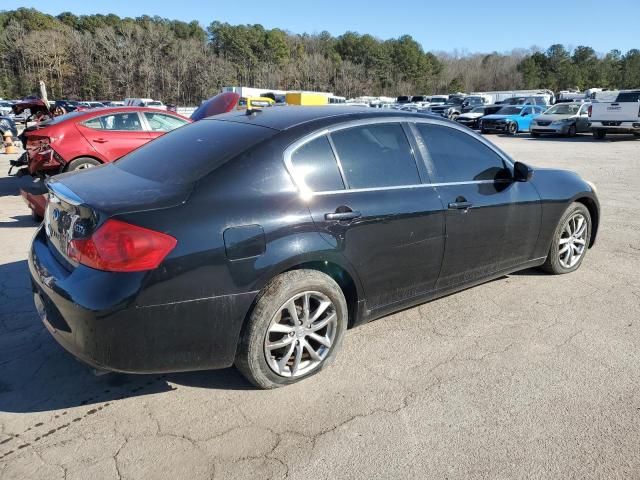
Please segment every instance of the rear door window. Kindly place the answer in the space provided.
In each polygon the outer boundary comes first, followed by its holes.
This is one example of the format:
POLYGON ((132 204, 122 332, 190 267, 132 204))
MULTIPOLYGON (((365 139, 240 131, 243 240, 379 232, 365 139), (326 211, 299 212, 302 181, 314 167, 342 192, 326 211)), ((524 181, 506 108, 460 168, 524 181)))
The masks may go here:
POLYGON ((143 178, 170 184, 184 184, 196 181, 237 155, 277 133, 276 130, 251 124, 205 119, 167 133, 126 155, 114 163, 118 168, 143 178))
POLYGON ((344 189, 344 184, 332 149, 327 136, 322 136, 305 144, 296 150, 291 156, 291 162, 296 174, 299 178, 310 190, 315 192, 340 190, 344 189))
POLYGON ((501 157, 495 152, 478 140, 470 135, 454 128, 431 124, 419 123, 415 125, 423 139, 429 154, 430 176, 436 183, 450 183, 489 180, 496 180, 504 178, 508 178, 509 174, 501 157))
POLYGON ((360 126, 332 132, 331 136, 349 188, 354 189, 388 187, 420 184, 421 182, 416 163, 410 145, 402 127, 400 123, 389 123, 360 126))

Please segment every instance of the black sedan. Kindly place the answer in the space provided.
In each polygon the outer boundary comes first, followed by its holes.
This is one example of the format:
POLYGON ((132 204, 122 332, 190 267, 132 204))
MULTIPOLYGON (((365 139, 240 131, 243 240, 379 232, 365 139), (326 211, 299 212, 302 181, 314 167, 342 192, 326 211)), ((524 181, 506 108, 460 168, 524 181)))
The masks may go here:
POLYGON ((234 112, 188 125, 155 140, 111 164, 49 180, 50 199, 44 222, 33 239, 29 259, 35 302, 47 329, 70 353, 99 369, 127 372, 160 372, 221 368, 235 364, 257 387, 270 388, 293 383, 319 371, 335 357, 347 328, 521 269, 539 266, 551 273, 562 274, 578 270, 596 237, 600 215, 595 188, 572 171, 534 169, 516 161, 479 135, 442 117, 353 107, 285 107, 262 111, 234 112))

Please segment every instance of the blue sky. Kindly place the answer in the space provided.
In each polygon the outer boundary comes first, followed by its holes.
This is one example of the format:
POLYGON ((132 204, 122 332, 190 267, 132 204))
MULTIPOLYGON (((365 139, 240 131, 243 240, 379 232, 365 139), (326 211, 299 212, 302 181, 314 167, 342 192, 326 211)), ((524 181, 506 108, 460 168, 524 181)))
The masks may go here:
POLYGON ((451 2, 434 2, 414 0, 372 0, 270 1, 242 0, 237 1, 175 0, 111 0, 107 2, 95 2, 84 0, 41 0, 36 2, 28 1, 4 1, 0 8, 32 7, 54 15, 66 10, 76 14, 107 13, 134 17, 146 14, 187 21, 198 20, 204 27, 214 20, 232 23, 259 23, 269 28, 277 27, 297 33, 328 31, 336 36, 349 30, 371 34, 384 39, 409 34, 422 44, 425 50, 473 52, 503 51, 534 46, 545 48, 554 43, 562 43, 569 46, 589 45, 602 54, 616 47, 624 52, 632 48, 640 48, 638 20, 640 16, 640 0, 566 0, 562 1, 536 0, 513 1, 495 0, 484 2, 476 0, 459 0, 451 2))

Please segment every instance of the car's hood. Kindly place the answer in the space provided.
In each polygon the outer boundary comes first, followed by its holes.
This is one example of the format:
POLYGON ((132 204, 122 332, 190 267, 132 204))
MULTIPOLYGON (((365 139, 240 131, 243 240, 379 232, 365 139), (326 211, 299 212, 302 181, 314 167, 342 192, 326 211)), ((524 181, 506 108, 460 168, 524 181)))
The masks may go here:
POLYGON ((537 115, 536 120, 549 121, 557 121, 565 119, 576 118, 577 118, 577 115, 569 114, 542 114, 538 116, 537 115))

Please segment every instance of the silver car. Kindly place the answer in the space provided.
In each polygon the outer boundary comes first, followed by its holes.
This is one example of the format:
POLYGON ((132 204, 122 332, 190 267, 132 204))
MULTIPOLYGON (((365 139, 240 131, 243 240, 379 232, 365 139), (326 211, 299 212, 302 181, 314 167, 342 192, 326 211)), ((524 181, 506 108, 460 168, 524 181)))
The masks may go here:
POLYGON ((549 134, 564 135, 572 137, 579 133, 590 131, 589 123, 588 110, 591 103, 568 102, 556 104, 548 109, 542 114, 533 119, 530 129, 531 136, 537 137, 543 134, 549 134))

